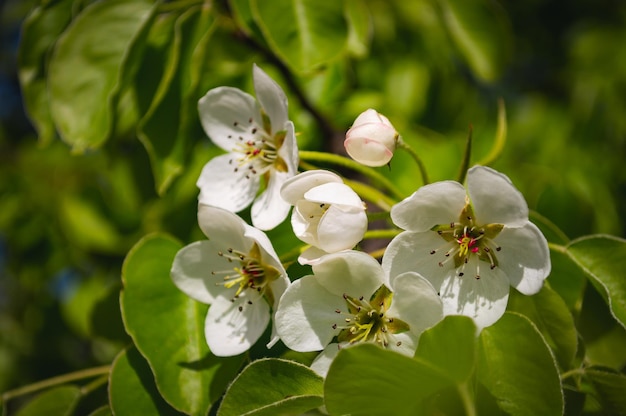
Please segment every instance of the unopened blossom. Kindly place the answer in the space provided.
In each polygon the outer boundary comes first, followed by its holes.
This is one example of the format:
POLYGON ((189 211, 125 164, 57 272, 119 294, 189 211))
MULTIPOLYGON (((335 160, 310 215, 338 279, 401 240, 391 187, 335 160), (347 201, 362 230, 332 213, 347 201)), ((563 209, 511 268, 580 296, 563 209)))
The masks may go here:
POLYGON ((353 159, 362 164, 369 166, 376 167, 386 165, 391 159, 396 148, 397 142, 399 135, 387 117, 372 109, 368 109, 359 115, 354 122, 351 128, 347 131, 344 143, 347 152, 353 159))
POLYGON ((276 315, 277 332, 286 346, 293 350, 302 352, 323 350, 310 367, 325 377, 329 365, 339 349, 363 342, 374 343, 384 348, 395 350, 409 356, 414 354, 420 334, 427 328, 438 322, 443 317, 441 301, 430 283, 415 272, 408 272, 395 277, 393 286, 389 286, 389 280, 378 262, 367 253, 351 250, 327 255, 312 266, 313 274, 305 276, 293 282, 281 298, 276 315))
POLYGON ((239 89, 225 86, 212 89, 198 101, 200 120, 205 131, 214 143, 228 153, 213 158, 205 165, 197 182, 200 189, 199 202, 224 208, 233 212, 241 211, 253 202, 251 213, 253 226, 263 230, 269 230, 281 223, 288 216, 289 206, 280 196, 280 189, 285 180, 297 174, 298 152, 293 123, 288 120, 287 100, 283 91, 268 75, 255 65, 253 69, 254 85, 257 99, 239 89), (257 197, 262 181, 266 189, 257 197))
POLYGON ((472 317, 480 328, 491 325, 503 315, 507 305, 510 285, 527 296, 539 292, 551 268, 548 244, 542 233, 528 218, 528 208, 523 196, 505 175, 487 167, 477 166, 469 170, 467 177, 467 191, 459 182, 443 181, 424 186, 403 201, 392 207, 391 216, 394 223, 405 231, 394 238, 388 246, 382 262, 384 269, 393 276, 408 271, 415 271, 427 278, 439 293, 443 302, 445 315, 460 314, 472 317))
MULTIPOLYGON (((198 219, 200 227, 209 240, 198 241, 184 247, 176 254, 171 271, 172 280, 180 290, 195 300, 211 305, 205 320, 205 337, 211 352, 217 356, 232 356, 247 351, 262 335, 270 320, 270 315, 277 310, 278 300, 290 283, 286 273, 268 238, 262 231, 250 226, 234 213, 221 208, 199 204, 198 219)), ((274 328, 268 348, 272 346, 278 339, 274 328)))
POLYGON ((321 170, 312 170, 301 173, 285 182, 281 190, 281 195, 285 201, 294 206, 291 221, 294 233, 302 241, 313 246, 302 253, 298 261, 303 264, 309 264, 323 255, 353 248, 362 238, 367 229, 367 219, 364 203, 354 191, 342 181, 341 177, 329 171, 321 170))

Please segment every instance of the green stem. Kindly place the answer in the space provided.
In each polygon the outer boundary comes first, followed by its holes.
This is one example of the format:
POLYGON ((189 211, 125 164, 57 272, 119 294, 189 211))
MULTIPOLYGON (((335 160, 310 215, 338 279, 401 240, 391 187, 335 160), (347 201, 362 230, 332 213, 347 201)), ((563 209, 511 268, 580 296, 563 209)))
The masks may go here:
POLYGON ((498 99, 498 120, 496 133, 496 137, 493 145, 488 155, 487 155, 477 163, 480 165, 489 165, 495 161, 499 157, 503 150, 506 142, 507 133, 507 129, 506 112, 504 101, 503 99, 498 99))
POLYGON ((397 147, 404 150, 408 152, 417 164, 421 174, 422 178, 423 185, 428 185, 429 181, 427 173, 425 166, 418 155, 413 148, 408 145, 401 137, 398 137, 397 143, 397 147))
POLYGON ((558 252, 565 254, 567 250, 566 246, 561 245, 554 243, 548 242, 548 246, 550 250, 558 252))
POLYGON ((375 188, 372 187, 361 182, 351 180, 344 178, 345 184, 349 186, 362 198, 371 202, 375 204, 383 210, 389 212, 392 206, 397 202, 388 196, 382 193, 375 188))
POLYGON ((389 239, 393 238, 402 232, 402 230, 396 229, 385 229, 381 230, 372 230, 366 231, 365 236, 364 234, 363 240, 368 239, 389 239))
POLYGON ((6 392, 2 394, 2 400, 5 402, 16 397, 31 393, 51 387, 64 384, 69 382, 93 377, 110 373, 111 365, 104 366, 86 369, 58 376, 38 382, 12 390, 6 392))
POLYGON ((578 375, 583 375, 585 374, 585 370, 582 368, 577 368, 565 372, 560 376, 561 380, 564 380, 570 377, 572 377, 578 375))
POLYGON ((307 161, 324 162, 329 163, 350 169, 362 174, 376 183, 385 187, 392 195, 395 199, 399 200, 404 199, 405 195, 387 178, 372 168, 362 165, 352 159, 339 155, 322 152, 300 150, 299 153, 301 159, 307 161))
POLYGON ((465 178, 469 167, 471 156, 471 151, 473 131, 473 127, 474 126, 470 125, 463 157, 459 172, 457 176, 457 181, 462 184, 465 180, 465 178))
POLYGON ((471 393, 466 382, 458 386, 458 390, 465 412, 466 416, 476 416, 476 411, 474 401, 471 393))

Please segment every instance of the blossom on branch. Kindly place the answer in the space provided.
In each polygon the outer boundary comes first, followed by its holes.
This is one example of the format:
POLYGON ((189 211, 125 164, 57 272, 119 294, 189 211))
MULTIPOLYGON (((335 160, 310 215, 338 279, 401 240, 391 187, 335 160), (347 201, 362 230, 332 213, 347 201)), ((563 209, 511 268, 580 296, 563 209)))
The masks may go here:
POLYGON ((214 143, 229 153, 212 158, 204 167, 197 182, 200 189, 199 203, 222 207, 233 212, 241 211, 253 202, 251 214, 253 226, 263 230, 273 229, 288 216, 289 205, 283 201, 279 194, 282 184, 297 173, 298 152, 293 123, 288 120, 287 100, 283 91, 268 75, 255 65, 253 69, 254 86, 258 100, 239 89, 225 86, 212 89, 198 101, 200 120, 205 131, 214 143), (257 197, 263 180, 266 189, 257 197))
MULTIPOLYGON (((200 227, 209 240, 198 241, 184 247, 176 254, 171 271, 172 280, 180 290, 195 300, 211 305, 205 321, 205 336, 211 352, 217 356, 232 356, 245 352, 260 338, 269 322, 272 311, 276 311, 278 301, 290 282, 284 269, 268 238, 262 231, 250 226, 234 213, 221 208, 200 204, 198 211, 198 220, 200 227)), ((268 349, 278 340, 274 329, 268 349)))
POLYGON ((442 304, 434 289, 429 282, 412 271, 396 277, 392 286, 379 263, 367 253, 351 250, 327 255, 311 266, 314 274, 305 276, 293 282, 281 298, 276 315, 276 327, 281 340, 292 350, 303 352, 324 350, 310 366, 319 374, 325 375, 332 360, 340 348, 363 342, 370 342, 412 356, 415 352, 420 334, 442 318, 442 304))
POLYGON ((355 160, 364 165, 375 167, 386 165, 391 159, 396 148, 397 142, 399 135, 387 117, 372 109, 368 109, 358 116, 351 127, 346 134, 344 145, 348 154, 355 160))
POLYGON ((460 314, 472 317, 480 328, 494 324, 503 314, 507 305, 510 285, 527 296, 539 292, 551 268, 548 244, 540 230, 528 220, 528 207, 522 195, 506 176, 488 167, 476 166, 467 172, 467 191, 459 182, 445 181, 424 186, 409 197, 392 207, 391 218, 396 225, 405 230, 391 241, 384 255, 382 266, 392 277, 408 271, 414 271, 426 277, 438 291, 443 302, 445 315, 460 314))
POLYGON ((312 246, 301 254, 298 260, 302 264, 310 264, 323 255, 353 248, 362 238, 367 229, 367 219, 364 203, 354 191, 342 181, 341 177, 329 171, 321 170, 311 170, 300 174, 286 181, 281 190, 281 195, 285 201, 294 206, 291 221, 294 233, 302 241, 312 246))

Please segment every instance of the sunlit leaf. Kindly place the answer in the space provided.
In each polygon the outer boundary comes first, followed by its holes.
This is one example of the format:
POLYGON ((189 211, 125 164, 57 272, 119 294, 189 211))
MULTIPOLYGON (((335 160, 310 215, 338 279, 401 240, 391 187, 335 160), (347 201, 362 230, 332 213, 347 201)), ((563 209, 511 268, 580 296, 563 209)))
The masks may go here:
POLYGON ((476 0, 458 1, 442 0, 437 3, 439 4, 443 22, 457 48, 475 75, 486 81, 493 81, 499 77, 510 53, 511 32, 502 9, 496 4, 487 0, 476 0))
POLYGON ((109 394, 111 409, 116 415, 180 415, 180 413, 173 409, 160 395, 156 387, 154 377, 147 362, 135 348, 133 347, 121 352, 113 362, 109 380, 109 394))
POLYGON ((344 6, 342 1, 290 0, 263 1, 251 0, 252 10, 255 20, 263 32, 270 47, 279 56, 295 71, 304 72, 312 70, 336 58, 340 53, 344 51, 347 44, 348 32, 347 22, 344 15, 344 6))
POLYGON ((516 313, 506 312, 500 320, 493 325, 482 330, 479 338, 477 378, 495 398, 500 408, 509 415, 562 415, 564 406, 563 397, 558 370, 548 347, 536 327, 525 317, 516 313))
POLYGON ((204 321, 208 307, 191 299, 176 288, 170 278, 170 269, 176 252, 182 247, 180 243, 165 235, 154 234, 143 238, 131 250, 125 260, 122 272, 124 288, 121 294, 121 306, 125 326, 138 349, 148 362, 155 377, 157 388, 169 404, 180 411, 194 415, 205 415, 210 407, 221 395, 239 367, 242 357, 218 358, 210 353, 204 335, 204 321))
POLYGON ((375 416, 380 415, 416 415, 423 406, 424 399, 453 384, 447 377, 428 363, 418 358, 412 359, 395 352, 383 349, 373 344, 366 343, 341 350, 331 365, 324 385, 325 405, 330 414, 343 414, 375 416))
POLYGON ((256 415, 299 414, 321 406, 323 402, 323 379, 309 368, 296 362, 279 359, 260 359, 248 365, 233 382, 227 391, 218 412, 218 416, 256 415))
POLYGON ((56 45, 50 62, 48 90, 50 97, 50 106, 52 117, 63 140, 72 146, 74 151, 80 152, 101 146, 108 138, 113 122, 113 111, 111 102, 118 79, 120 66, 126 51, 133 37, 149 14, 151 2, 144 0, 110 0, 103 2, 96 2, 87 7, 72 23, 59 39, 56 45))
POLYGON ((611 236, 593 235, 574 240, 567 248, 567 253, 589 276, 592 282, 608 302, 612 314, 622 326, 626 327, 626 279, 624 279, 624 270, 626 270, 626 240, 611 236))
POLYGON ((565 370, 570 369, 577 350, 578 336, 573 317, 561 297, 548 286, 544 286, 539 293, 531 296, 525 296, 516 291, 512 292, 507 310, 517 312, 529 318, 537 327, 548 344, 552 349, 561 368, 565 370))
POLYGON ((17 412, 16 416, 39 416, 43 415, 50 416, 67 416, 72 415, 75 408, 81 396, 80 389, 72 384, 66 386, 54 387, 38 395, 25 405, 17 412))
POLYGON ((47 92, 47 75, 49 52, 56 42, 59 36, 70 22, 72 15, 72 6, 75 0, 61 0, 59 1, 42 2, 39 6, 35 7, 22 24, 21 37, 19 48, 19 69, 18 73, 25 107, 32 122, 38 133, 40 143, 47 144, 53 140, 56 134, 55 127, 50 114, 47 92))

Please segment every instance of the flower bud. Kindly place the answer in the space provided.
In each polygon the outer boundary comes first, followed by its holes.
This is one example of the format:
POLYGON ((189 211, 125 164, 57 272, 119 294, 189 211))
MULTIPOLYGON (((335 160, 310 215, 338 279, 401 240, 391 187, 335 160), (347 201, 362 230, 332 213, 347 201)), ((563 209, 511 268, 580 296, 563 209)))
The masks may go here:
POLYGON ((388 118, 372 109, 368 109, 358 116, 351 127, 346 134, 346 138, 344 144, 347 152, 353 159, 362 164, 373 167, 382 166, 388 163, 391 159, 395 150, 398 137, 398 133, 388 119, 388 118))

